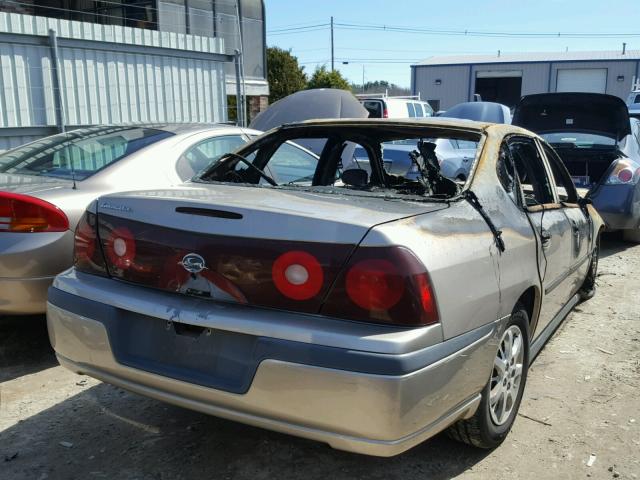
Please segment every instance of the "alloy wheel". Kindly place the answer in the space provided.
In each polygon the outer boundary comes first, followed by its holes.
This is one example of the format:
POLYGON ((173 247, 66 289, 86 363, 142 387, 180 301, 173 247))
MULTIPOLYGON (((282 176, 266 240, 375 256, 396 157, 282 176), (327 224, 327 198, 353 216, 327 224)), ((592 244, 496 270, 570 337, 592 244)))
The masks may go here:
POLYGON ((523 334, 518 325, 511 325, 503 334, 494 362, 490 386, 489 408, 492 421, 497 425, 502 425, 507 422, 514 408, 519 393, 523 371, 524 351, 523 334))

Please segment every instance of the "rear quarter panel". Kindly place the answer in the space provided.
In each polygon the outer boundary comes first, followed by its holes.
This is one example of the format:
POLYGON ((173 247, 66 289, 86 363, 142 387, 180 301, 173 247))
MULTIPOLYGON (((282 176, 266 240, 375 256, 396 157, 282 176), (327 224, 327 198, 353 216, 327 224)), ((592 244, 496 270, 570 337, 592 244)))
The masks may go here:
POLYGON ((497 133, 489 131, 475 168, 475 175, 469 188, 475 192, 484 208, 502 235, 505 245, 504 253, 497 248, 494 237, 483 218, 466 200, 451 202, 449 208, 378 226, 371 230, 362 242, 363 246, 394 244, 406 246, 418 256, 429 272, 436 297, 445 340, 509 315, 520 297, 527 289, 533 288, 537 293, 533 317, 538 313, 540 282, 536 238, 526 215, 509 196, 499 182, 496 171, 496 160, 502 138, 507 130, 498 129, 497 133))

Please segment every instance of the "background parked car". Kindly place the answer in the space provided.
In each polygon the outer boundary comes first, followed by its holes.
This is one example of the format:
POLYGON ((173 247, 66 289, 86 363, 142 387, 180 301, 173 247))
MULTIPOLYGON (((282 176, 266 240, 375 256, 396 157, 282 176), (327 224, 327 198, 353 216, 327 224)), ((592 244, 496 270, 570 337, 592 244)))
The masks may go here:
POLYGON ((492 123, 499 123, 510 124, 512 119, 511 112, 508 106, 499 103, 483 101, 475 101, 473 102, 463 102, 452 107, 438 116, 445 118, 451 118, 464 119, 492 123))
POLYGON ((634 90, 629 96, 627 100, 627 104, 629 112, 630 117, 635 118, 640 118, 640 90, 634 90))
POLYGON ((610 230, 623 230, 625 238, 631 241, 640 241, 640 160, 637 127, 637 123, 630 121, 627 107, 621 99, 611 95, 588 93, 553 93, 524 96, 515 108, 513 123, 537 133, 548 141, 565 164, 581 194, 589 196, 610 230), (637 129, 634 134, 632 126, 637 129))
POLYGON ((421 118, 434 116, 434 110, 428 102, 422 101, 417 96, 388 96, 384 94, 377 95, 375 94, 362 94, 357 96, 360 101, 369 113, 369 118, 421 118))
MULTIPOLYGON (((93 199, 106 193, 144 188, 164 188, 184 182, 212 162, 221 154, 235 149, 261 132, 224 125, 177 125, 111 126, 82 129, 42 139, 7 152, 0 156, 0 314, 40 313, 45 311, 46 292, 54 276, 71 265, 74 229, 83 211, 93 199)), ((313 163, 317 160, 311 153, 294 146, 289 146, 289 155, 298 155, 313 163)), ((286 164, 275 168, 274 176, 288 176, 286 164)))
MULTIPOLYGON (((449 178, 464 182, 468 178, 470 169, 476 154, 477 145, 472 141, 457 139, 435 139, 436 148, 435 152, 439 162, 442 174, 449 178)), ((437 117, 462 119, 493 123, 511 123, 511 113, 507 106, 493 102, 475 101, 462 103, 454 106, 444 112, 439 113, 437 117)), ((383 145, 385 167, 390 173, 406 175, 415 179, 418 173, 417 168, 408 154, 416 149, 416 143, 408 144, 402 144, 398 142, 390 142, 383 145)), ((357 149, 354 156, 362 163, 366 161, 363 149, 357 149)))

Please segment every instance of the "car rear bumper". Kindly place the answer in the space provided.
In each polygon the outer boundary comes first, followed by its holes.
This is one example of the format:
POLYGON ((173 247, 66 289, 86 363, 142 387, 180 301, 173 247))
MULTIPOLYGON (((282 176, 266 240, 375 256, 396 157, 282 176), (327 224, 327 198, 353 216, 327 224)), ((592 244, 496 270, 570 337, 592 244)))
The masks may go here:
POLYGON ((605 222, 608 230, 619 230, 636 229, 640 227, 640 187, 637 185, 601 185, 590 195, 594 206, 605 222))
POLYGON ((0 315, 43 314, 46 310, 47 291, 55 277, 43 277, 41 278, 21 278, 17 279, 9 278, 0 278, 0 315))
POLYGON ((9 314, 40 314, 46 312, 47 291, 56 275, 70 266, 72 261, 73 241, 74 233, 70 230, 63 232, 20 233, 4 232, 0 234, 0 315, 9 314))
MULTIPOLYGON (((363 335, 349 339, 349 332, 332 332, 324 343, 321 335, 310 334, 296 341, 281 334, 284 323, 272 325, 270 337, 256 335, 261 319, 257 311, 253 332, 233 333, 256 340, 249 350, 263 352, 255 358, 255 369, 249 369, 248 382, 236 382, 229 378, 214 387, 206 377, 189 377, 170 365, 132 358, 124 354, 118 330, 125 323, 137 322, 139 314, 115 306, 80 297, 82 288, 75 288, 67 281, 63 286, 75 291, 71 293, 51 288, 47 317, 51 342, 62 365, 76 372, 89 375, 140 394, 212 415, 327 443, 334 448, 371 455, 390 456, 400 453, 434 435, 455 421, 473 415, 479 403, 481 391, 489 376, 501 323, 497 321, 460 337, 415 349, 426 337, 416 343, 416 337, 400 331, 397 338, 411 338, 405 346, 394 342, 394 330, 370 335, 372 351, 355 350, 347 345, 362 345, 363 335), (398 353, 382 353, 390 344, 398 353), (381 341, 377 349, 374 339, 377 335, 381 341)), ((206 316, 211 326, 210 338, 231 334, 219 328, 221 324, 210 311, 206 316)), ((155 321, 166 336, 178 335, 165 329, 167 318, 145 317, 147 331, 155 321)), ((136 345, 133 351, 140 356, 146 349, 140 345, 157 337, 151 331, 149 338, 127 338, 136 345)), ((238 339, 224 337, 224 343, 235 343, 238 339)), ((251 315, 252 309, 243 307, 245 315, 251 315)), ((140 291, 139 287, 118 286, 140 291)), ((278 311, 281 316, 295 315, 278 311)), ((189 355, 188 350, 181 350, 182 355, 189 355)))

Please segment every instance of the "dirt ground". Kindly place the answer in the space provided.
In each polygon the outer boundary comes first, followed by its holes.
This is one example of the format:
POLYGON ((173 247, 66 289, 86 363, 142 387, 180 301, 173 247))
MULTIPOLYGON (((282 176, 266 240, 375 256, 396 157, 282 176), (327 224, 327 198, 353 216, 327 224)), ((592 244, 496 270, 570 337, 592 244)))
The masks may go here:
POLYGON ((0 479, 86 479, 97 478, 174 479, 214 478, 227 479, 313 479, 318 478, 401 479, 489 478, 534 479, 612 478, 631 479, 640 478, 640 249, 611 236, 604 239, 597 296, 573 311, 532 366, 519 417, 504 444, 494 451, 480 451, 458 444, 442 434, 399 456, 389 459, 366 457, 332 450, 325 445, 230 422, 160 403, 67 371, 59 367, 49 345, 43 317, 0 319, 0 479), (587 465, 592 454, 596 458, 591 467, 587 465))

